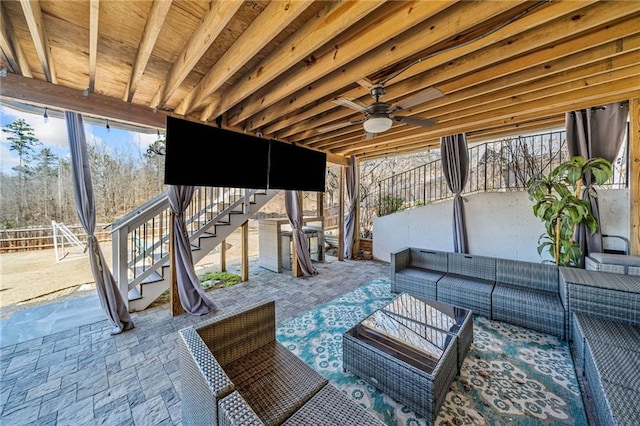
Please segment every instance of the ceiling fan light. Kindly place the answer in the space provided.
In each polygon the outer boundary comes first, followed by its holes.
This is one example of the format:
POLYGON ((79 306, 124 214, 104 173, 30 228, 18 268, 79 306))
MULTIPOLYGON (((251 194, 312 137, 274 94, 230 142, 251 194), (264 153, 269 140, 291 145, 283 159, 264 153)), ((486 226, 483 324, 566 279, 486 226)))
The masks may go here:
POLYGON ((380 133, 385 131, 391 128, 393 120, 386 116, 377 116, 369 117, 363 124, 365 131, 371 133, 380 133))

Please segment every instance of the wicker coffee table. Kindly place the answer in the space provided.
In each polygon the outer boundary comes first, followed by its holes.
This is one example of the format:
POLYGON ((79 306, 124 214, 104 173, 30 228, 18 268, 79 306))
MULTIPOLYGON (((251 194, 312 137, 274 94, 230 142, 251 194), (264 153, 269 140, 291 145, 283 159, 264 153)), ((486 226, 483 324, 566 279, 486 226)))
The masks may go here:
POLYGON ((451 383, 458 373, 473 338, 473 322, 471 311, 434 301, 416 297, 403 292, 392 301, 343 334, 343 368, 367 381, 398 402, 431 420, 435 420, 451 383))

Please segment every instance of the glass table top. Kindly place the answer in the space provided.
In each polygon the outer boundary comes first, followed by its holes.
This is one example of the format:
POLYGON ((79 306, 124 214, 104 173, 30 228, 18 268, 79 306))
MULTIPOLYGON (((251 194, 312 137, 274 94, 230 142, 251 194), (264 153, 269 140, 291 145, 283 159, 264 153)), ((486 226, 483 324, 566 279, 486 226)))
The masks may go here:
POLYGON ((403 292, 387 305, 373 313, 362 321, 356 328, 359 335, 375 343, 387 352, 399 357, 417 367, 430 372, 442 356, 448 345, 454 338, 470 311, 434 301, 418 298, 403 292))

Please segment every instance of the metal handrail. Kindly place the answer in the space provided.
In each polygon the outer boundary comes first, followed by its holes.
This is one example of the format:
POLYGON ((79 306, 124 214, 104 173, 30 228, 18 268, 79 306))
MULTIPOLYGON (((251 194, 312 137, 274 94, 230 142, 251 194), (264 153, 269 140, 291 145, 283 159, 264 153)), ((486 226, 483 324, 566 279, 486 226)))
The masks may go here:
MULTIPOLYGON (((170 208, 166 191, 116 221, 112 229, 113 272, 121 292, 125 294, 167 264, 169 258, 168 248, 170 219, 170 208)), ((196 187, 191 202, 185 211, 185 223, 191 242, 195 241, 220 220, 249 200, 259 190, 249 190, 226 187, 196 187)))
MULTIPOLYGON (((564 161, 569 159, 565 130, 534 135, 506 139, 473 146, 468 148, 469 162, 469 176, 463 194, 517 190, 525 190, 527 179, 539 173, 547 173, 564 161)), ((409 208, 452 198, 453 194, 449 189, 443 174, 441 160, 439 159, 379 181, 376 208, 378 217, 409 208)), ((614 173, 610 181, 600 187, 623 188, 627 186, 627 172, 619 160, 614 162, 614 173)))

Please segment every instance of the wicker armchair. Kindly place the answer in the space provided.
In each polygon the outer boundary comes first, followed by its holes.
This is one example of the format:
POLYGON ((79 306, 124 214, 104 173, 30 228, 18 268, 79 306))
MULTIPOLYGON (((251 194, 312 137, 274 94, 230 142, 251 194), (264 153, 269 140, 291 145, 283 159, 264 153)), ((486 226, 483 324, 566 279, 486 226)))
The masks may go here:
POLYGON ((183 425, 250 425, 309 424, 307 420, 312 417, 323 424, 342 424, 344 418, 350 418, 349 424, 376 425, 382 423, 331 385, 327 380, 275 340, 275 302, 270 301, 250 306, 243 310, 229 313, 179 331, 180 363, 183 425))

